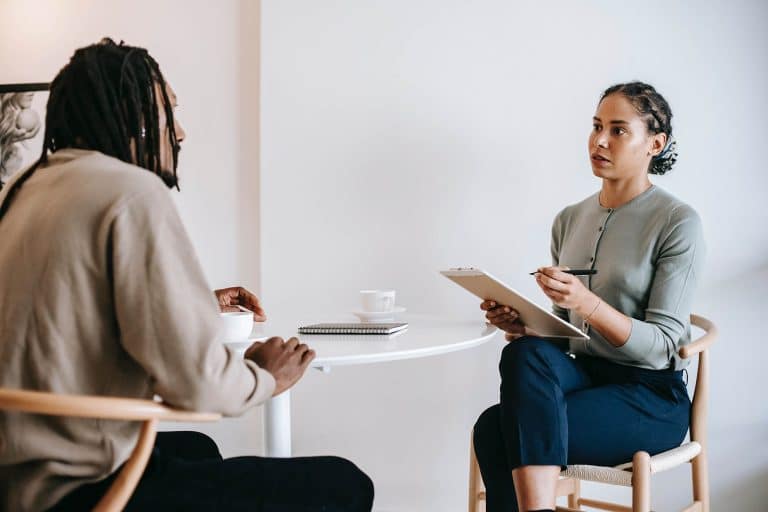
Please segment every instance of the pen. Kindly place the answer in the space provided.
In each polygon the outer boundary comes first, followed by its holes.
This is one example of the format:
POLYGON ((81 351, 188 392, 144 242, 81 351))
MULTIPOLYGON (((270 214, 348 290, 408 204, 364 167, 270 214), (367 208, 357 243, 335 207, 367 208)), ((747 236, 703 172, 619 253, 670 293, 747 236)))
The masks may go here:
MULTIPOLYGON (((598 273, 597 269, 571 269, 569 270, 563 270, 563 272, 573 275, 581 276, 582 275, 593 275, 598 273)), ((529 273, 530 275, 534 275, 539 272, 537 271, 529 273)))

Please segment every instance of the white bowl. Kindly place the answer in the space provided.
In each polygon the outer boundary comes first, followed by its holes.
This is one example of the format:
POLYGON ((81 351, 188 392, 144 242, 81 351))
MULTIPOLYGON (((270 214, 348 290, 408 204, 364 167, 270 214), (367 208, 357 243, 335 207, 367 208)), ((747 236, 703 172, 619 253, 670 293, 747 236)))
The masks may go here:
POLYGON ((254 317, 252 312, 222 312, 221 316, 222 332, 221 337, 222 341, 238 341, 247 340, 253 329, 254 317))

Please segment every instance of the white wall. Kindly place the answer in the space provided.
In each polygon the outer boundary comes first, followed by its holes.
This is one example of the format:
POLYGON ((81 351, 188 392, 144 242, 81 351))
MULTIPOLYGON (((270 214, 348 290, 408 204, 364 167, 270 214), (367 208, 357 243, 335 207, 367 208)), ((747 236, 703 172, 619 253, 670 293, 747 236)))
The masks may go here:
MULTIPOLYGON (((98 1, 94 0, 0 0, 0 83, 35 82, 50 81, 78 47, 93 43, 106 36, 148 49, 179 97, 178 117, 188 134, 180 156, 181 193, 172 192, 212 288, 243 284, 258 289, 258 211, 251 196, 257 194, 258 120, 258 49, 258 31, 252 28, 257 21, 257 2, 232 0, 218 2, 173 0, 98 1)), ((230 420, 203 429, 215 436, 226 454, 257 453, 261 446, 260 410, 255 410, 236 420, 230 420)))
MULTIPOLYGON (((0 83, 49 80, 75 49, 107 35, 149 48, 178 92, 188 139, 181 156, 182 193, 174 195, 213 288, 241 281, 257 289, 259 261, 263 257, 263 297, 269 312, 343 313, 355 307, 357 289, 392 285, 408 310, 474 317, 476 303, 435 273, 441 267, 470 264, 486 267, 522 289, 537 293, 523 272, 548 260, 548 229, 555 211, 595 190, 584 148, 598 92, 613 82, 637 78, 656 84, 672 104, 682 157, 674 174, 655 181, 695 205, 705 220, 710 249, 708 270, 697 308, 719 322, 724 340, 714 350, 710 427, 713 510, 758 510, 768 497, 764 483, 768 477, 768 407, 758 398, 766 353, 758 321, 768 280, 766 210, 759 207, 768 179, 758 160, 766 141, 760 123, 766 117, 765 8, 760 2, 696 3, 696 9, 664 3, 553 2, 519 6, 511 2, 389 1, 265 1, 263 17, 263 175, 255 175, 258 151, 258 15, 253 1, 0 0, 0 83), (264 214, 259 252, 259 210, 264 214)), ((377 511, 462 511, 465 503, 468 433, 478 413, 497 399, 496 365, 501 341, 469 351, 430 359, 309 373, 293 394, 296 454, 338 453, 356 461, 371 474, 377 485, 377 511)), ((209 428, 227 455, 260 452, 259 410, 209 428)), ((684 482, 685 474, 676 471, 673 484, 658 482, 655 509, 667 511, 687 497, 674 484, 684 482)))
MULTIPOLYGON (((538 2, 418 0, 364 1, 265 0, 262 15, 262 173, 261 177, 263 296, 269 310, 319 316, 344 314, 357 304, 357 289, 394 286, 408 311, 477 317, 476 302, 436 274, 443 267, 470 264, 483 267, 546 302, 526 272, 549 261, 549 229, 555 212, 597 190, 599 183, 591 174, 585 147, 597 98, 605 86, 637 78, 654 84, 671 103, 681 158, 673 174, 653 180, 695 206, 704 219, 709 249, 708 264, 696 309, 722 325, 723 339, 714 350, 710 428, 713 510, 758 510, 768 497, 765 484, 768 474, 768 408, 760 397, 767 352, 758 321, 768 280, 768 210, 761 207, 768 185, 761 154, 767 142, 762 124, 767 115, 768 65, 764 57, 768 8, 764 2, 538 2)), ((338 369, 327 375, 310 372, 294 393, 294 441, 297 454, 337 453, 352 458, 371 474, 377 486, 377 511, 451 511, 465 508, 468 437, 476 416, 498 398, 497 362, 501 341, 472 350, 430 359, 338 369)), ((657 478, 654 510, 670 510, 688 500, 686 472, 677 470, 666 484, 657 478)), ((597 488, 597 498, 627 494, 597 488)))

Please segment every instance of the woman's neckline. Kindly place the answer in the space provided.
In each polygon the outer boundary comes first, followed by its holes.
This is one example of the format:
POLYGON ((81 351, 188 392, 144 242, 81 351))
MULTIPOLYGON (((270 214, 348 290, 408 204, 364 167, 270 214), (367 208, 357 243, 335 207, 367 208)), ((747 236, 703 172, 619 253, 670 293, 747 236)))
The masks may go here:
POLYGON ((618 210, 637 202, 648 195, 657 188, 655 184, 651 183, 649 187, 628 201, 618 206, 614 207, 608 207, 603 205, 601 199, 602 189, 598 192, 597 197, 597 203, 600 208, 607 211, 613 211, 618 210))

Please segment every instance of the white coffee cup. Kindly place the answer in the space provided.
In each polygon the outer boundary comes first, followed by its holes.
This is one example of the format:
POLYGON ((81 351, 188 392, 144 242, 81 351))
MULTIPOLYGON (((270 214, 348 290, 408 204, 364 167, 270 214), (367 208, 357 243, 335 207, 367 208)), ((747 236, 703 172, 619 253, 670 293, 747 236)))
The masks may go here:
POLYGON ((393 290, 361 290, 360 292, 362 309, 366 312, 390 312, 394 310, 395 306, 395 300, 396 292, 393 290))
POLYGON ((253 328, 254 320, 253 312, 237 311, 239 312, 221 312, 221 319, 222 328, 221 335, 222 341, 241 341, 246 340, 251 333, 253 328))

